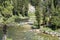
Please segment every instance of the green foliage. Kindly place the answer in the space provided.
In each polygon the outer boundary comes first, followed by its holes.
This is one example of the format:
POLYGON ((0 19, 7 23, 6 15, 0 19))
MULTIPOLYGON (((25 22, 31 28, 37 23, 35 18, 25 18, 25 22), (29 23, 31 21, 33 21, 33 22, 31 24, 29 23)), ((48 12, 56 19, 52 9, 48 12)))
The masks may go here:
POLYGON ((11 3, 8 1, 4 1, 6 2, 2 3, 6 5, 3 5, 2 14, 5 15, 3 16, 7 18, 8 16, 8 19, 11 15, 12 17, 12 11, 13 7, 11 3))
POLYGON ((41 29, 44 31, 53 32, 53 30, 49 29, 51 28, 45 27, 41 29))
MULTIPOLYGON (((60 18, 59 20, 60 16, 60 7, 56 7, 57 8, 52 8, 52 15, 51 20, 51 24, 56 26, 56 28, 59 28, 60 26, 60 18)), ((57 6, 59 4, 55 5, 57 6)), ((53 7, 53 6, 52 5, 52 7, 53 7)))
POLYGON ((42 15, 41 10, 42 12, 40 5, 40 1, 38 0, 39 1, 35 1, 37 2, 35 6, 35 11, 36 9, 35 13, 36 19, 38 26, 36 27, 40 28, 40 24, 41 20, 40 22, 41 18, 41 13, 42 15))
MULTIPOLYGON (((41 25, 41 20, 44 19, 43 22, 47 21, 47 18, 49 18, 49 20, 51 22, 52 25, 57 25, 55 27, 58 27, 59 26, 60 27, 60 19, 59 18, 60 18, 60 6, 59 6, 59 2, 58 1, 56 1, 58 3, 56 4, 56 8, 54 4, 54 0, 45 0, 44 2, 43 0, 30 0, 30 1, 29 0, 25 0, 23 1, 23 0, 0 0, 0 23, 2 23, 5 24, 9 26, 9 25, 12 26, 12 25, 15 25, 13 26, 13 29, 12 28, 9 31, 12 31, 13 30, 18 37, 19 40, 19 36, 21 36, 21 34, 22 34, 22 36, 26 36, 27 40, 29 40, 31 38, 32 39, 33 38, 33 40, 38 40, 39 39, 40 40, 40 36, 34 36, 33 37, 31 35, 34 35, 34 33, 26 32, 26 33, 23 33, 23 34, 20 32, 20 29, 19 29, 21 27, 17 28, 18 27, 18 23, 20 23, 20 21, 22 21, 27 18, 24 18, 26 16, 28 17, 28 4, 31 3, 31 5, 35 6, 35 16, 36 16, 36 21, 38 22, 36 24, 34 24, 34 26, 33 26, 34 28, 40 28, 41 25), (14 9, 15 12, 14 14, 17 12, 18 14, 21 14, 21 15, 17 16, 16 15, 13 15, 13 12, 12 12, 13 10, 14 9), (17 31, 18 31, 18 34, 17 34, 17 31), (51 16, 51 18, 49 18, 51 16), (19 33, 20 35, 18 35, 19 33), (12 1, 12 4, 11 1, 12 1), (19 30, 16 29, 19 29, 19 30), (23 15, 21 16, 21 15, 23 15), (14 28, 14 27, 16 27, 14 28), (23 16, 23 17, 22 16, 23 16), (22 18, 21 17, 22 17, 22 18), (14 24, 15 23, 15 24, 14 24), (12 29, 12 30, 11 30, 12 29), (21 34, 20 34, 21 33, 21 34), (30 33, 30 34, 29 33, 30 33)), ((53 31, 51 29, 46 28, 41 30, 49 30, 49 31, 53 31)), ((34 14, 32 14, 30 16, 34 16, 34 14)), ((51 40, 55 40, 55 39, 51 39, 51 40)), ((44 26, 43 24, 42 26, 44 26)), ((11 38, 10 40, 12 40, 11 38)), ((22 29, 24 29, 22 28, 22 29)), ((23 31, 21 30, 21 31, 23 31)), ((44 38, 46 40, 45 38, 44 38)), ((49 22, 48 23, 49 23, 49 22)), ((45 35, 46 36, 46 35, 45 35)), ((50 37, 50 36, 49 37, 50 37)), ((9 39, 8 39, 9 40, 9 39)), ((16 40, 16 39, 15 40, 16 40)))
POLYGON ((1 20, 0 21, 4 23, 5 21, 5 24, 7 20, 11 17, 12 17, 12 11, 13 7, 11 3, 9 2, 11 1, 4 1, 3 3, 2 1, 2 6, 0 6, 1 14, 0 12, 1 18, 0 17, 1 20))
POLYGON ((53 24, 57 26, 60 26, 60 18, 59 20, 60 17, 54 16, 53 16, 51 21, 52 23, 53 24))

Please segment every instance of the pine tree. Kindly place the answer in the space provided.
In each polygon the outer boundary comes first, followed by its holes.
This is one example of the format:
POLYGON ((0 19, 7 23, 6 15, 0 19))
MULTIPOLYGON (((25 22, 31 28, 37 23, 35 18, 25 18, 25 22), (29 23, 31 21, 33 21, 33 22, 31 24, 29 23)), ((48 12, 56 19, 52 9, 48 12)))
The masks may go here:
POLYGON ((29 0, 24 0, 24 7, 23 12, 24 10, 24 15, 28 17, 28 9, 29 5, 28 7, 29 3, 29 0))
POLYGON ((12 11, 13 7, 11 3, 10 5, 10 1, 6 0, 5 0, 0 4, 2 4, 0 8, 1 14, 0 12, 1 17, 0 20, 1 18, 0 23, 2 24, 3 28, 3 39, 1 40, 6 40, 7 36, 6 37, 7 31, 7 21, 11 16, 12 18, 12 11))
POLYGON ((40 4, 40 0, 36 1, 38 0, 35 0, 35 11, 36 9, 35 13, 37 22, 37 28, 40 28, 41 24, 40 25, 41 19, 41 13, 40 4))

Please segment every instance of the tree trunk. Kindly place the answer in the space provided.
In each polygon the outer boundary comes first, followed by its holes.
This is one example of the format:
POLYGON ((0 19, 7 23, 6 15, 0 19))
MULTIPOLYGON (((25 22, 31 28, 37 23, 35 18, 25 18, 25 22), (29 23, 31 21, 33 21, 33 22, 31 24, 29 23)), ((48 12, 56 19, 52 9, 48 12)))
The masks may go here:
POLYGON ((7 36, 8 35, 4 34, 2 40, 7 40, 7 36))
POLYGON ((7 38, 7 34, 6 36, 7 30, 7 26, 5 24, 3 27, 3 36, 2 40, 6 40, 7 38))

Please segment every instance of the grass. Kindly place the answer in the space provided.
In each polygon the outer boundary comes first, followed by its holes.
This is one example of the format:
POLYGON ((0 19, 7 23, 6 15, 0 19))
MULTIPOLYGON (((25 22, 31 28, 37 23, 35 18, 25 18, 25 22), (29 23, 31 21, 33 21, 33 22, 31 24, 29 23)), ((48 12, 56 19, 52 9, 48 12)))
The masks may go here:
POLYGON ((11 38, 7 38, 7 40, 13 40, 11 38))
POLYGON ((52 32, 53 30, 47 27, 42 28, 43 31, 47 31, 52 32))
MULTIPOLYGON (((10 32, 10 34, 8 35, 13 36, 11 38, 8 38, 8 40, 20 40, 21 38, 22 40, 40 40, 41 39, 42 40, 43 39, 43 40, 59 40, 58 37, 55 36, 54 37, 48 34, 44 34, 44 33, 37 33, 36 35, 35 32, 27 31, 26 32, 23 32, 23 30, 28 30, 28 28, 24 28, 24 29, 20 27, 17 28, 10 29, 9 33, 10 32), (10 31, 12 31, 13 34, 12 35, 10 31), (26 38, 26 39, 23 38, 26 38), (13 30, 13 31, 12 31, 13 30), (21 31, 22 31, 22 32, 21 31), (12 38, 12 39, 11 39, 12 38), (31 38, 31 39, 30 39, 31 38)), ((27 26, 25 25, 24 27, 27 26)))
POLYGON ((59 29, 55 30, 55 31, 60 33, 60 29, 59 29))
POLYGON ((54 37, 50 35, 42 33, 42 34, 39 35, 41 36, 45 39, 43 40, 59 40, 58 37, 54 36, 54 37))
POLYGON ((30 13, 28 14, 31 18, 31 16, 35 16, 35 13, 30 13))

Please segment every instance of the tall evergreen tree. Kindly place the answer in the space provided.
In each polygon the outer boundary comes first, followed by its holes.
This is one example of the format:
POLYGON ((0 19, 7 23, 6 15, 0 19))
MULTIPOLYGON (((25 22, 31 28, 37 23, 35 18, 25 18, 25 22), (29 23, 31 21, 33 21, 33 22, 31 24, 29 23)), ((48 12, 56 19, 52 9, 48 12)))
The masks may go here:
POLYGON ((24 10, 23 8, 24 12, 24 15, 27 16, 28 16, 28 9, 29 5, 28 7, 29 3, 29 0, 24 0, 24 10))
POLYGON ((2 25, 3 27, 3 39, 1 40, 6 40, 7 36, 6 33, 7 35, 7 21, 11 16, 12 18, 12 11, 13 7, 11 3, 10 5, 10 1, 6 0, 5 0, 0 4, 2 4, 0 10, 1 14, 0 12, 1 18, 0 19, 3 21, 0 21, 1 24, 4 24, 2 25))
POLYGON ((41 11, 40 4, 40 0, 36 1, 38 0, 35 0, 35 11, 36 9, 35 13, 37 22, 37 28, 40 28, 41 24, 40 25, 41 19, 41 11))

